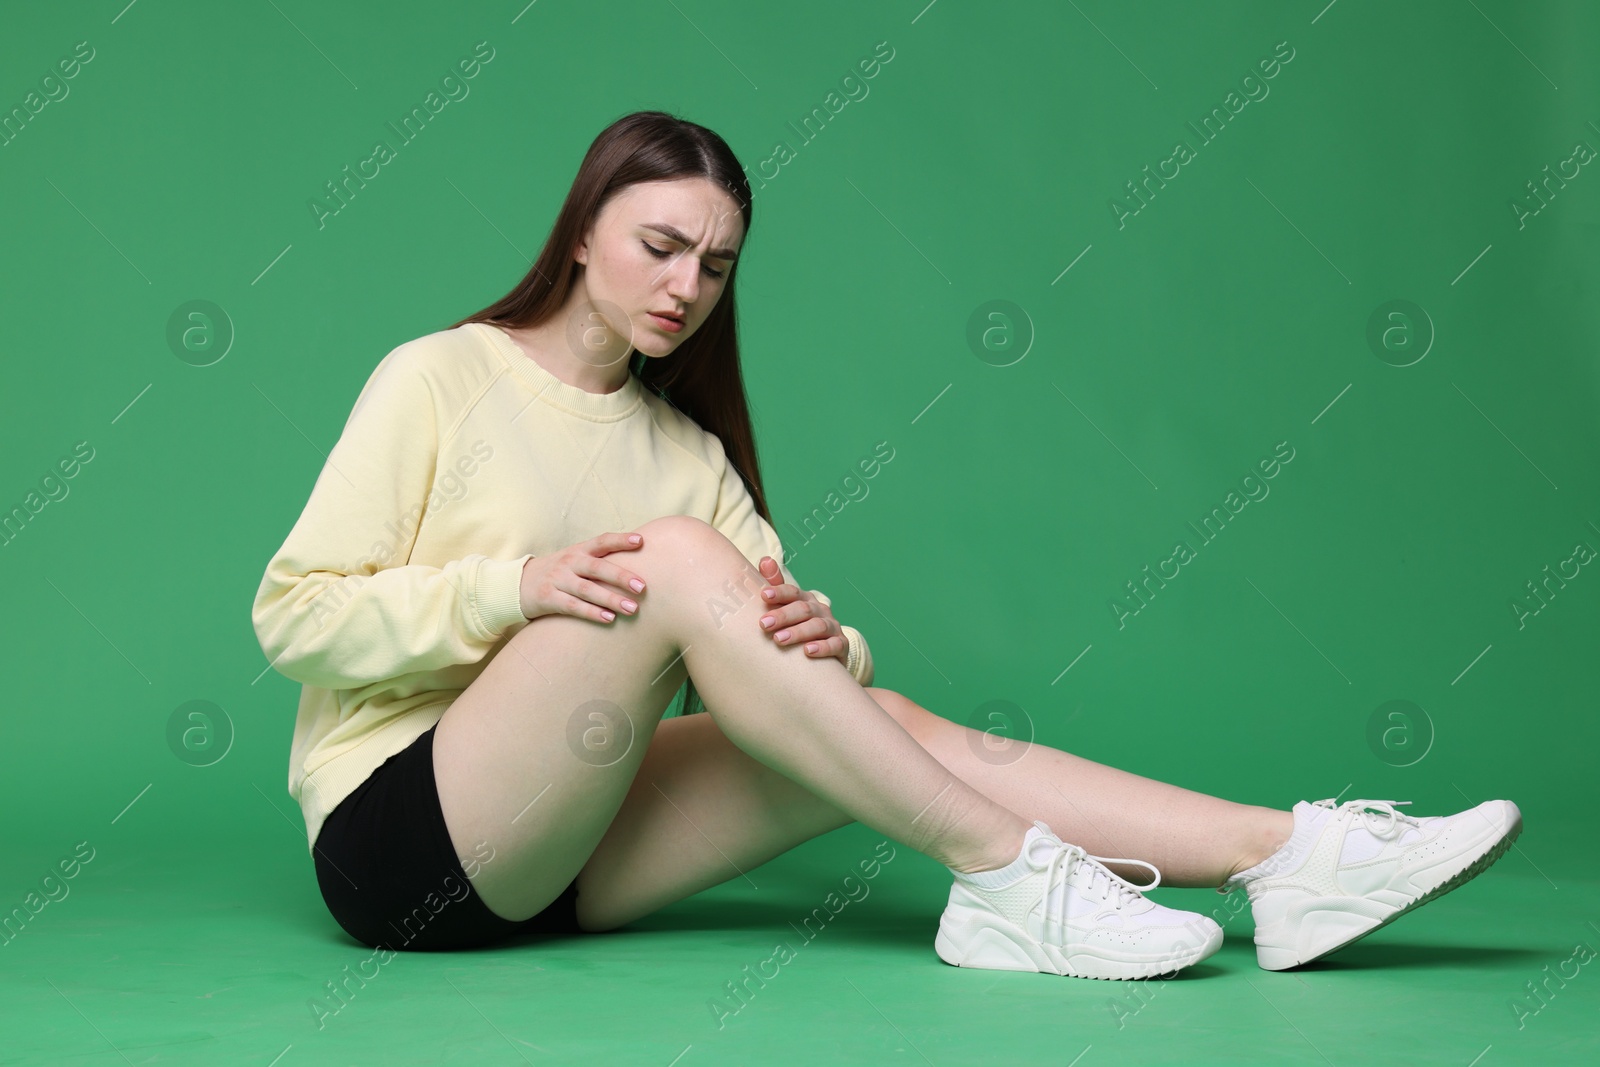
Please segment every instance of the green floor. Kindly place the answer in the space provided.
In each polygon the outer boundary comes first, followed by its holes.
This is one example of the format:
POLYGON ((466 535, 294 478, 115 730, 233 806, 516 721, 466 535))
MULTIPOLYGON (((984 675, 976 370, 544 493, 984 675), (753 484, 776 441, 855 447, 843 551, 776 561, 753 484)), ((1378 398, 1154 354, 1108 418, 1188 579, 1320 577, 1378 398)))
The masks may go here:
MULTIPOLYGON (((382 964, 344 935, 321 906, 308 856, 287 836, 254 842, 250 852, 122 850, 110 829, 59 900, 46 905, 2 950, 5 1015, 0 1064, 165 1064, 334 1065, 584 1063, 693 1067, 714 1064, 1350 1064, 1592 1063, 1600 1058, 1600 975, 1582 961, 1600 942, 1600 881, 1589 858, 1575 869, 1559 857, 1578 837, 1528 829, 1517 848, 1477 880, 1316 966, 1271 974, 1255 967, 1248 916, 1229 916, 1229 897, 1202 890, 1157 890, 1156 900, 1225 918, 1228 939, 1220 953, 1169 982, 1103 982, 948 967, 932 951, 932 934, 948 885, 938 864, 904 848, 808 942, 795 930, 880 838, 854 825, 617 933, 538 941, 463 954, 401 954, 382 964), (327 984, 365 970, 366 984, 349 979, 344 1005, 313 1010, 327 984), (725 986, 759 970, 771 976, 734 1001, 725 986), (1549 990, 1519 1015, 1512 1005, 1531 981, 1549 990), (791 951, 769 964, 780 941, 791 951)), ((8 858, 3 879, 13 905, 58 857, 34 850, 8 858)))
MULTIPOLYGON (((1600 299, 1600 4, 1578 0, 1276 0, 741 4, 709 1, 114 3, 7 4, 0 39, 0 225, 9 273, 0 289, 0 427, 1 917, 15 913, 80 839, 95 852, 22 927, 0 935, 0 1067, 526 1065, 1416 1065, 1600 1065, 1600 863, 1592 824, 1600 725, 1600 299), (530 270, 594 136, 623 113, 658 106, 719 132, 753 178, 754 224, 739 259, 738 336, 766 496, 794 575, 869 639, 878 681, 955 721, 1029 737, 1132 772, 1244 803, 1396 797, 1424 816, 1509 796, 1527 820, 1518 847, 1478 879, 1320 964, 1289 974, 1258 970, 1241 897, 1162 887, 1155 900, 1228 917, 1225 948, 1166 984, 953 969, 932 950, 949 875, 906 848, 810 942, 795 931, 880 839, 854 825, 616 933, 374 963, 324 910, 287 778, 300 684, 274 670, 248 615, 265 568, 304 509, 372 372, 389 351, 488 307, 530 270), (348 977, 347 1004, 314 1007, 348 977)), ((372 541, 353 528, 351 549, 310 565, 351 567, 372 541)), ((591 467, 549 471, 551 485, 591 485, 591 467)))

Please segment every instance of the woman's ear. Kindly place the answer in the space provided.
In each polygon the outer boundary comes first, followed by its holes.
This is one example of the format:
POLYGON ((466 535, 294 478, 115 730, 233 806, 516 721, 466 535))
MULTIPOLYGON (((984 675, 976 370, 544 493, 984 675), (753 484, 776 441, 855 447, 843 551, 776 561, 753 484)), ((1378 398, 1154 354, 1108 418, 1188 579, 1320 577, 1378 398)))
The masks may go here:
POLYGON ((594 235, 595 223, 591 222, 589 227, 579 239, 573 251, 573 260, 580 264, 587 265, 589 252, 589 245, 594 235))

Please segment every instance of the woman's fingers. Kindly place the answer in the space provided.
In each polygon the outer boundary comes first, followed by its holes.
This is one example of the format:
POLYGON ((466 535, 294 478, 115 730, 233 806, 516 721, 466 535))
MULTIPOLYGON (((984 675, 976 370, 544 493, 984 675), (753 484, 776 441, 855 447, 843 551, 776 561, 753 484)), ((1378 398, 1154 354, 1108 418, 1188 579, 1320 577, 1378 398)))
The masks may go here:
POLYGON ((594 536, 587 544, 591 554, 597 556, 602 556, 610 552, 632 550, 641 547, 643 542, 642 534, 635 532, 608 532, 594 536))
POLYGON ((799 623, 814 617, 813 610, 806 601, 797 601, 768 610, 760 616, 760 626, 764 631, 775 632, 791 624, 799 623))
POLYGON ((558 590, 558 596, 565 598, 561 610, 564 614, 606 622, 614 621, 615 613, 565 590, 558 590))
POLYGON ((645 584, 641 576, 604 558, 610 553, 636 549, 643 544, 642 535, 635 532, 606 532, 598 535, 562 553, 569 578, 559 583, 560 590, 570 599, 565 613, 611 622, 617 613, 632 614, 638 610, 638 603, 626 593, 630 589, 636 594, 643 592, 645 584))
POLYGON ((638 610, 638 602, 632 598, 644 592, 645 582, 641 576, 604 558, 610 553, 637 549, 643 545, 643 535, 636 532, 607 532, 547 554, 530 559, 524 565, 519 588, 519 604, 525 617, 531 619, 554 612, 605 622, 612 622, 618 613, 632 614, 638 610))
POLYGON ((769 605, 774 605, 786 604, 797 599, 801 593, 798 587, 792 584, 785 583, 768 587, 762 590, 763 601, 769 605))
POLYGON ((604 608, 608 608, 614 613, 634 614, 638 609, 638 602, 616 591, 612 588, 590 580, 580 575, 575 575, 575 592, 585 600, 604 608))
POLYGON ((814 658, 823 657, 837 657, 848 654, 848 642, 842 635, 834 635, 826 639, 809 642, 806 646, 806 653, 814 658))
POLYGON ((772 633, 774 641, 781 646, 788 647, 810 640, 821 640, 834 635, 829 620, 817 618, 809 618, 796 624, 775 628, 772 633))
POLYGON ((607 560, 597 559, 584 572, 585 576, 602 580, 621 590, 630 590, 634 593, 642 593, 646 587, 642 577, 635 572, 624 568, 607 560))

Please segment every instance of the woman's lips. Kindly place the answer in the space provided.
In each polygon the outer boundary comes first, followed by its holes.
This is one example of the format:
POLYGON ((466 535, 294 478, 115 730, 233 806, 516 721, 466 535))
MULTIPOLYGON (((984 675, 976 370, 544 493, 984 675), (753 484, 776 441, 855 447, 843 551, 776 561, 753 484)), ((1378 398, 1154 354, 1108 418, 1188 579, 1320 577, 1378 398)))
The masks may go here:
POLYGON ((650 311, 649 316, 654 324, 660 328, 668 332, 675 333, 679 332, 684 328, 684 324, 674 319, 651 312, 650 311))

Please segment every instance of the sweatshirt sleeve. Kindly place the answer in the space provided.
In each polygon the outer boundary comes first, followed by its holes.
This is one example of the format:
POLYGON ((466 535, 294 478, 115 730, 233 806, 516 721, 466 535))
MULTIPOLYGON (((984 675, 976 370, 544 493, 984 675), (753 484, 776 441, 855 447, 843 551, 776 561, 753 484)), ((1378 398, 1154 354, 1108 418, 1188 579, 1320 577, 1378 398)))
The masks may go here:
MULTIPOLYGON (((719 438, 706 431, 720 478, 718 501, 712 525, 739 547, 754 565, 762 555, 771 555, 779 564, 786 581, 804 589, 785 564, 783 545, 775 530, 756 510, 755 503, 737 470, 728 459, 719 438)), ((864 636, 855 628, 840 622, 848 647, 847 668, 861 686, 871 686, 874 676, 873 660, 864 636)), ((820 602, 831 608, 831 600, 819 590, 810 590, 820 602)))
POLYGON ((299 518, 266 569, 253 604, 251 621, 263 651, 277 671, 301 683, 333 689, 355 688, 405 675, 483 659, 512 624, 525 620, 520 609, 521 570, 531 554, 501 560, 475 553, 439 566, 406 563, 433 491, 440 419, 416 352, 403 345, 384 357, 365 384, 299 518))

